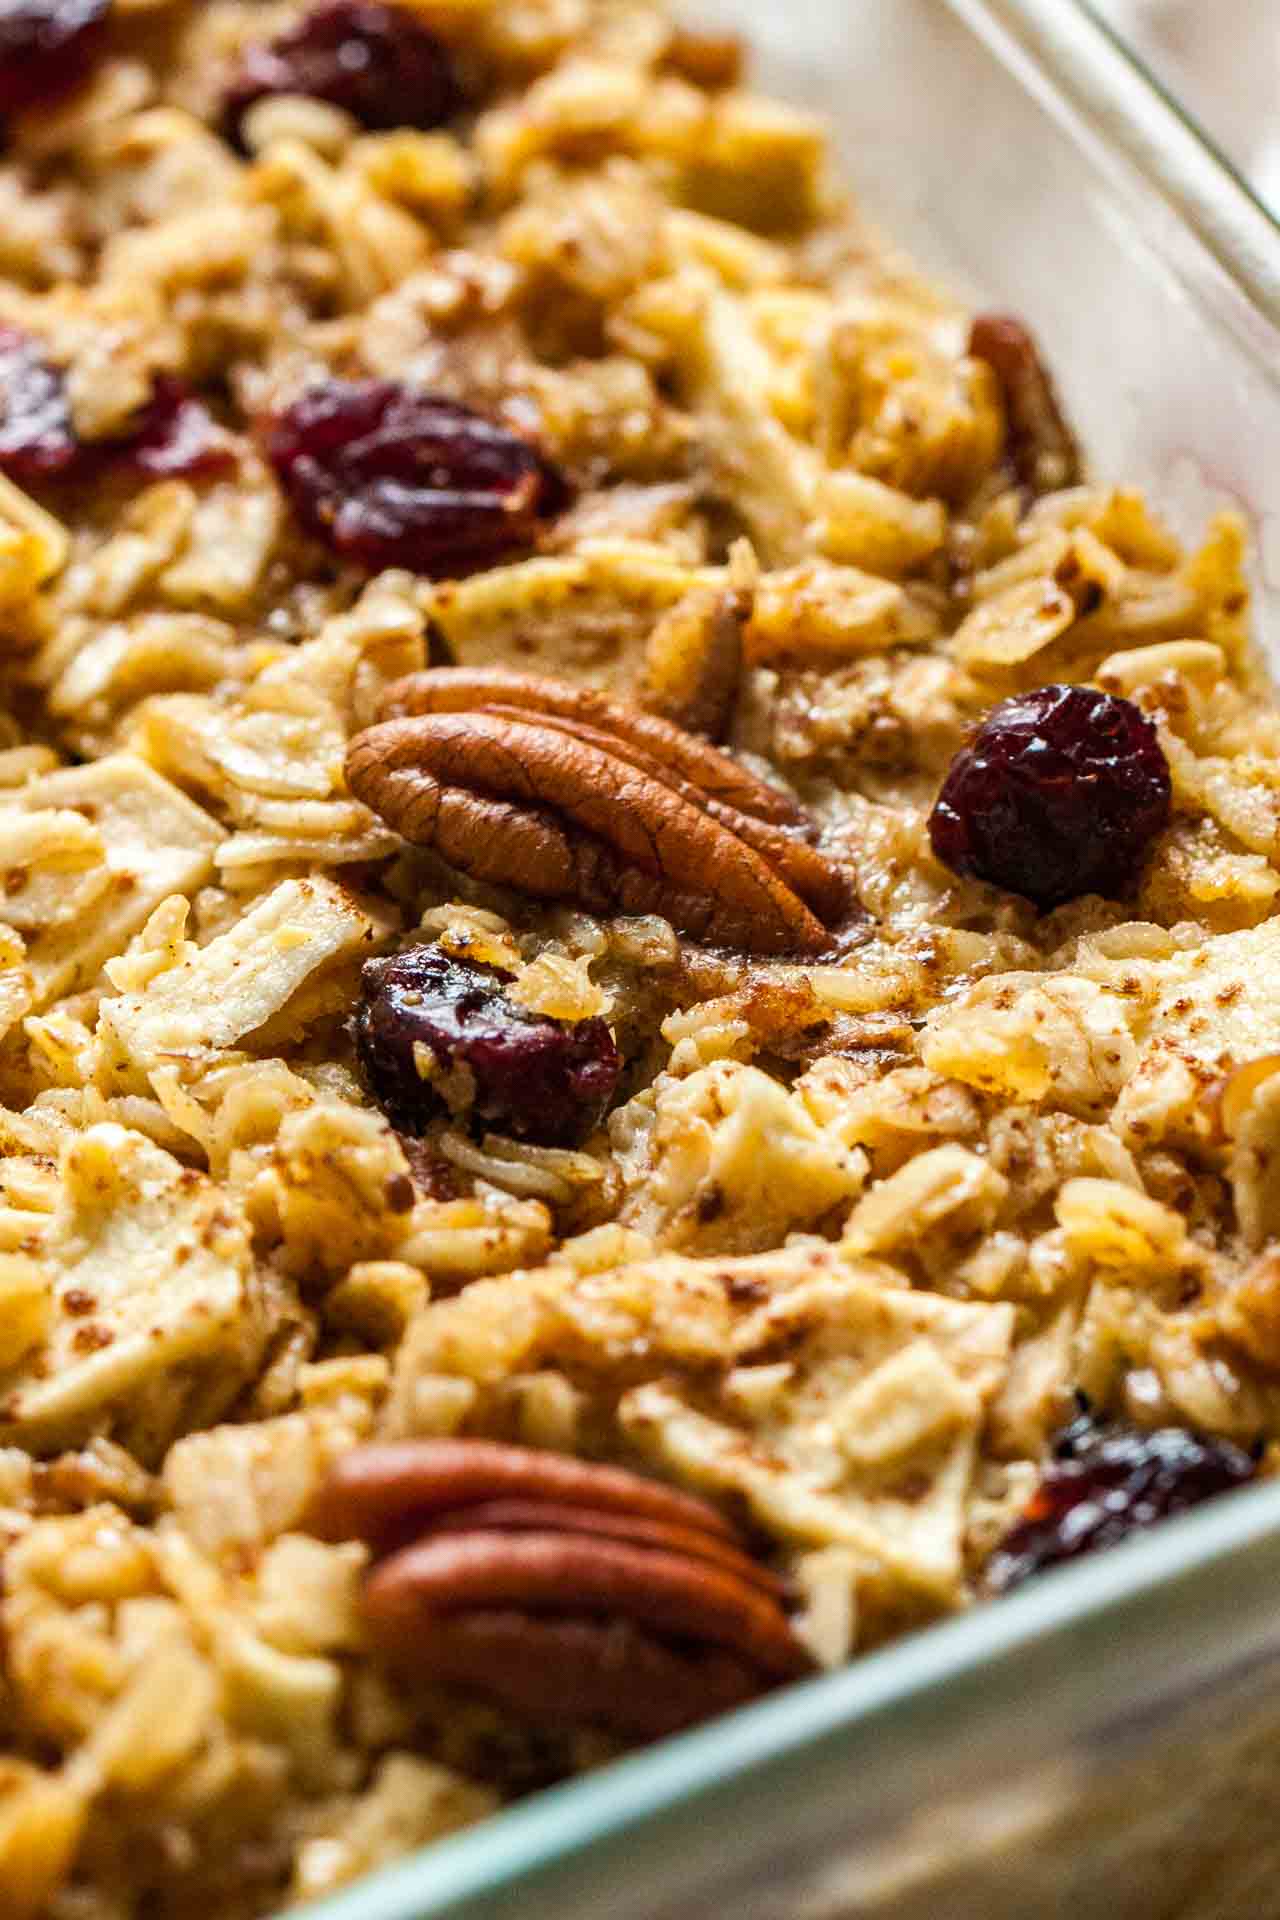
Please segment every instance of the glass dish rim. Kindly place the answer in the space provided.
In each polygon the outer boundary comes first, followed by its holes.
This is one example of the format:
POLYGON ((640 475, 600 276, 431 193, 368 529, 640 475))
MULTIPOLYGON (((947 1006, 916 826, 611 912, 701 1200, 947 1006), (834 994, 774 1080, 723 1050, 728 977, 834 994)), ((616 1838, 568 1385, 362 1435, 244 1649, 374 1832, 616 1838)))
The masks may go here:
POLYGON ((552 1788, 299 1910, 310 1920, 491 1920, 496 1896, 515 1901, 536 1882, 545 1896, 547 1875, 574 1868, 605 1848, 617 1855, 632 1833, 748 1785, 759 1788, 802 1755, 837 1741, 851 1765, 857 1747, 870 1748, 892 1719, 925 1706, 935 1724, 955 1712, 971 1712, 973 1683, 980 1675, 999 1696, 995 1675, 1020 1670, 1024 1682, 1062 1668, 1068 1652, 1079 1667, 1083 1643, 1122 1645, 1138 1621, 1113 1634, 1126 1614, 1170 1621, 1219 1590, 1223 1569, 1258 1560, 1253 1573, 1271 1595, 1280 1572, 1280 1483, 1273 1482, 1233 1493, 1094 1557, 1060 1567, 1013 1594, 906 1637, 837 1671, 791 1685, 752 1707, 552 1788))
POLYGON ((945 0, 946 7, 1014 66, 1023 65, 1025 77, 1059 119, 1066 108, 1114 163, 1126 164, 1148 193, 1154 194, 1245 297, 1255 315, 1280 333, 1280 214, 1258 196, 1187 106, 1156 77, 1129 41, 1099 11, 1095 0, 945 0))
MULTIPOLYGON (((686 1807, 783 1770, 804 1750, 837 1740, 853 1747, 926 1696, 936 1715, 944 1716, 976 1675, 1028 1661, 1047 1673, 1062 1650, 1086 1632, 1099 1642, 1127 1613, 1166 1611, 1216 1587, 1225 1568, 1262 1551, 1271 1575, 1280 1575, 1280 1483, 1246 1489, 1094 1559, 1058 1570, 1011 1597, 935 1625, 837 1671, 800 1683, 728 1718, 550 1789, 299 1910, 310 1920, 480 1920, 558 1870, 568 1877, 576 1865, 686 1807)), ((1280 217, 1261 201, 1204 129, 1088 0, 945 0, 949 9, 1006 59, 1020 54, 1059 115, 1065 106, 1165 203, 1280 340, 1280 217)), ((1244 347, 1262 358, 1256 337, 1244 347)))
POLYGON ((1204 148, 1215 164, 1276 230, 1280 235, 1280 210, 1272 207, 1256 190, 1245 173, 1230 156, 1205 122, 1177 92, 1171 84, 1162 79, 1151 62, 1121 28, 1099 10, 1098 0, 1071 0, 1071 4, 1086 15, 1177 119, 1188 134, 1204 148))

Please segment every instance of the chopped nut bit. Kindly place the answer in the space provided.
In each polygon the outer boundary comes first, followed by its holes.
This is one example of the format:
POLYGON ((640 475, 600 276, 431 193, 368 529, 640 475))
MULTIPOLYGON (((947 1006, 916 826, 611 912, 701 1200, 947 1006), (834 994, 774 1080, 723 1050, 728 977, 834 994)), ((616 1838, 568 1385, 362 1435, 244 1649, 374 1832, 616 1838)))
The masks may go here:
POLYGON ((974 319, 969 344, 970 355, 991 365, 999 383, 1007 414, 1009 458, 1020 483, 1035 495, 1075 485, 1081 477, 1079 450, 1033 336, 1021 321, 1003 314, 983 314, 974 319))

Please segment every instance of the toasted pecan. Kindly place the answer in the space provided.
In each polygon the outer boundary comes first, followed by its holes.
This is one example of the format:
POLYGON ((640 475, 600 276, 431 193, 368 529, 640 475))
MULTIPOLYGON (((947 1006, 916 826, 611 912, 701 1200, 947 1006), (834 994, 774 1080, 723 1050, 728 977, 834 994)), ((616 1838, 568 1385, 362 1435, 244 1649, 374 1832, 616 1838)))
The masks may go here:
POLYGON ((626 1513, 603 1511, 566 1503, 527 1499, 487 1501, 439 1515, 430 1522, 423 1537, 462 1532, 536 1532, 548 1530, 585 1534, 684 1555, 719 1566, 781 1602, 789 1596, 785 1582, 721 1536, 690 1526, 678 1526, 626 1513))
POLYGON ((347 775, 352 791, 405 836, 479 879, 600 912, 658 913, 697 938, 758 952, 820 951, 829 944, 825 926, 847 913, 850 895, 847 877, 818 850, 777 823, 781 812, 795 820, 795 808, 715 749, 665 722, 553 682, 491 670, 429 670, 393 687, 386 706, 397 715, 357 735, 348 752, 347 775))
POLYGON ((540 1726, 601 1726, 630 1741, 654 1740, 674 1734, 760 1697, 762 1680, 751 1664, 717 1648, 679 1648, 663 1644, 627 1622, 536 1616, 514 1611, 487 1611, 432 1620, 430 1631, 430 1666, 436 1680, 477 1693, 540 1726))
POLYGON ((430 1537, 393 1554, 372 1573, 365 1591, 365 1614, 375 1636, 385 1643, 413 1648, 434 1616, 518 1606, 524 1611, 627 1619, 665 1636, 709 1642, 745 1656, 766 1674, 780 1679, 798 1676, 806 1664, 782 1608, 743 1579, 692 1557, 601 1538, 549 1531, 514 1535, 500 1532, 430 1537))
POLYGON ((405 1538, 405 1529, 418 1530, 433 1517, 486 1501, 531 1498, 698 1530, 732 1543, 734 1531, 715 1508, 700 1499, 618 1468, 586 1462, 572 1456, 472 1439, 441 1439, 430 1442, 408 1441, 366 1446, 350 1452, 335 1465, 307 1520, 311 1531, 328 1540, 361 1539, 378 1548, 405 1538))
POLYGON ((789 796, 756 777, 716 747, 660 717, 642 712, 590 689, 572 686, 549 677, 498 668, 429 668, 396 681, 384 692, 377 718, 384 720, 434 713, 478 711, 493 705, 526 708, 536 713, 578 721, 640 747, 706 795, 747 814, 786 827, 802 827, 807 823, 802 808, 789 796))
MULTIPOLYGON (((834 922, 848 910, 850 889, 846 876, 803 837, 740 811, 698 791, 691 783, 670 772, 652 754, 631 741, 621 740, 583 722, 543 716, 541 723, 588 742, 666 785, 681 798, 704 811, 762 856, 821 920, 834 922)), ((494 708, 493 713, 507 711, 518 716, 519 710, 494 708)))
POLYGON ((311 1514, 312 1528, 328 1539, 361 1538, 372 1544, 376 1560, 364 1589, 363 1612, 370 1638, 389 1661, 423 1678, 467 1687, 517 1713, 558 1724, 603 1726, 629 1739, 658 1737, 725 1710, 808 1670, 811 1663, 787 1619, 784 1584, 753 1560, 724 1518, 701 1500, 621 1470, 547 1452, 480 1441, 444 1440, 362 1448, 338 1464, 311 1514))
POLYGON ((1035 338, 1020 319, 1005 313, 982 313, 973 320, 969 343, 969 355, 990 365, 998 383, 1006 415, 1008 456, 1019 482, 1032 494, 1051 492, 1077 484, 1083 472, 1080 451, 1035 338))

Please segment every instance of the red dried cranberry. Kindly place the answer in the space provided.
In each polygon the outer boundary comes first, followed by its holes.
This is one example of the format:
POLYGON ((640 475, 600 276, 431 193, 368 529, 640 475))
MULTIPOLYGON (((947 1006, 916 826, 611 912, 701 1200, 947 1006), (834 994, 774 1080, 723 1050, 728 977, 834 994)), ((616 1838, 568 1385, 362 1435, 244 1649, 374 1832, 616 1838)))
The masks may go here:
POLYGON ((270 423, 266 450, 302 524, 342 556, 372 570, 398 566, 429 575, 472 572, 534 542, 540 523, 562 509, 569 495, 563 479, 529 442, 469 408, 392 382, 332 380, 310 388, 270 423))
POLYGON ((1021 485, 1034 495, 1074 485, 1082 477, 1079 449, 1061 407, 1054 383, 1032 334, 1019 319, 1009 315, 990 313, 975 317, 969 341, 969 354, 991 366, 1000 387, 1006 415, 1008 458, 1021 485))
POLYGON ((1085 686, 1053 685, 1011 698, 995 708, 971 742, 955 757, 929 822, 935 856, 953 871, 1023 895, 1043 910, 1090 892, 1114 898, 1131 891, 1153 839, 1167 826, 1171 809, 1171 775, 1154 726, 1132 703, 1085 686))
POLYGON ((1086 1411, 1058 1436, 1052 1458, 1030 1507, 987 1564, 987 1584, 996 1592, 1007 1592, 1035 1574, 1057 1564, 1114 1545, 1130 1534, 1246 1483, 1256 1474, 1256 1460, 1229 1442, 1201 1437, 1179 1428, 1144 1431, 1121 1424, 1103 1424, 1086 1411))
POLYGON ((464 1068, 458 1079, 474 1088, 469 1118, 512 1136, 546 1145, 576 1145, 598 1125, 616 1090, 621 1065, 610 1029, 599 1017, 570 1023, 535 1014, 515 1004, 504 991, 501 977, 491 970, 452 958, 436 946, 423 946, 393 957, 366 962, 354 1032, 361 1064, 374 1095, 399 1131, 416 1136, 447 1104, 417 1069, 416 1046, 425 1048, 442 1074, 464 1068))
POLYGON ((62 374, 46 360, 38 343, 16 329, 0 328, 0 471, 24 485, 55 479, 88 480, 108 469, 119 469, 150 477, 191 476, 215 470, 231 459, 230 445, 202 403, 174 378, 157 378, 151 396, 128 434, 95 441, 80 440, 72 424, 62 374))
POLYGON ((304 95, 343 108, 367 129, 432 128, 445 123, 461 104, 450 56, 436 35, 406 10, 374 0, 332 0, 308 12, 296 25, 268 44, 250 47, 225 99, 224 122, 228 136, 239 145, 244 115, 258 99, 281 94, 304 95))
POLYGON ((109 0, 0 0, 0 114, 7 116, 59 98, 85 81, 104 47, 109 0))

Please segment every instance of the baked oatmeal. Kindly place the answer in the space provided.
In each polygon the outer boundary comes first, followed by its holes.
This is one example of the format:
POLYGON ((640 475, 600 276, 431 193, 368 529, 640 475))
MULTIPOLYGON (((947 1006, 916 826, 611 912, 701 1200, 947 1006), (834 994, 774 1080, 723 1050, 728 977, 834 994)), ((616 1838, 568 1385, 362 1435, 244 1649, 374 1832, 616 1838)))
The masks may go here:
POLYGON ((817 123, 749 91, 736 41, 682 29, 652 0, 3 0, 0 14, 0 633, 3 637, 0 1318, 0 1909, 12 1920, 256 1920, 329 1891, 534 1789, 919 1627, 1269 1470, 1280 1398, 1280 723, 1252 651, 1241 525, 1224 515, 1186 552, 1139 493, 1091 481, 1031 331, 927 287, 839 194, 817 123))

